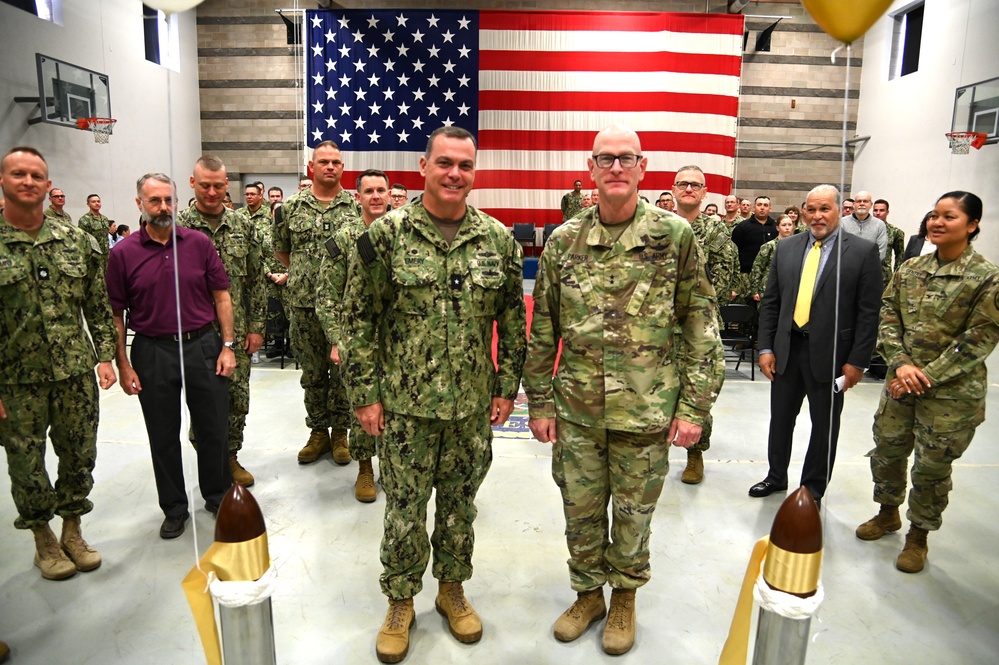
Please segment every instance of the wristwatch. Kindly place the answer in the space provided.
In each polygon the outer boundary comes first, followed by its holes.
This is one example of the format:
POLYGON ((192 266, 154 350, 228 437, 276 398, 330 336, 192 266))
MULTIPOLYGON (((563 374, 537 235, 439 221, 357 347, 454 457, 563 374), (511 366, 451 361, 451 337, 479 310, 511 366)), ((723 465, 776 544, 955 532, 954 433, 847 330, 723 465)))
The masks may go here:
POLYGON ((231 350, 233 350, 234 346, 234 342, 223 342, 223 346, 230 349, 231 350))

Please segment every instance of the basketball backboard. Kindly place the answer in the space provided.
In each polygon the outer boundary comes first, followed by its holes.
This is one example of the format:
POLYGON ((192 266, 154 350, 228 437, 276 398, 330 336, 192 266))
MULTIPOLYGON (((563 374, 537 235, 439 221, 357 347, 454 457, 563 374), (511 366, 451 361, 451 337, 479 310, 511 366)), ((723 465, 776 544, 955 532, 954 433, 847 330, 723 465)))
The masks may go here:
POLYGON ((98 117, 111 118, 109 79, 107 75, 68 63, 36 52, 36 64, 37 68, 39 116, 29 119, 29 124, 45 122, 74 128, 78 128, 77 120, 81 118, 98 117))

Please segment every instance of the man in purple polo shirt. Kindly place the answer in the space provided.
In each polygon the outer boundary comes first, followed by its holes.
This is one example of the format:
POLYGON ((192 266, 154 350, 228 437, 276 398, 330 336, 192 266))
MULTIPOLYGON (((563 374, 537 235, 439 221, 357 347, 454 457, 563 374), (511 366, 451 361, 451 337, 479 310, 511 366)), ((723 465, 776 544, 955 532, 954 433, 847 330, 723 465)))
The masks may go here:
POLYGON ((167 175, 152 172, 137 180, 137 204, 144 220, 138 232, 121 241, 108 261, 107 283, 113 318, 119 334, 116 357, 122 387, 126 394, 139 396, 149 439, 160 507, 166 516, 159 533, 164 540, 181 536, 189 515, 184 481, 180 440, 181 344, 183 348, 184 389, 198 446, 197 450, 199 483, 206 509, 214 514, 231 483, 227 434, 228 404, 228 378, 235 369, 233 310, 228 290, 230 282, 212 242, 199 232, 179 227, 174 229, 175 185, 167 175), (124 311, 129 311, 129 326, 135 331, 130 362, 126 353, 124 311), (218 317, 221 338, 212 324, 218 317), (178 322, 177 293, 181 299, 178 322))

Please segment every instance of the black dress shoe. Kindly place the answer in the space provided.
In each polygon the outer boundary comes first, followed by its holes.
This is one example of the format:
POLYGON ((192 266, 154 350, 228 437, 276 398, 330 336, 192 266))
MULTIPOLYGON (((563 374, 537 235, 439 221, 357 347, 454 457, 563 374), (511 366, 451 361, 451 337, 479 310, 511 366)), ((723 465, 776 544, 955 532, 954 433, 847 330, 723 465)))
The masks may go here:
POLYGON ((183 515, 174 517, 168 516, 164 519, 160 529, 160 537, 163 539, 173 539, 182 535, 185 530, 185 524, 190 515, 186 511, 183 515))
POLYGON ((786 491, 787 486, 778 486, 770 481, 764 480, 752 486, 749 490, 749 496, 759 498, 768 496, 776 492, 786 491))
POLYGON ((206 502, 205 509, 209 512, 216 518, 219 510, 219 506, 210 502, 206 502))

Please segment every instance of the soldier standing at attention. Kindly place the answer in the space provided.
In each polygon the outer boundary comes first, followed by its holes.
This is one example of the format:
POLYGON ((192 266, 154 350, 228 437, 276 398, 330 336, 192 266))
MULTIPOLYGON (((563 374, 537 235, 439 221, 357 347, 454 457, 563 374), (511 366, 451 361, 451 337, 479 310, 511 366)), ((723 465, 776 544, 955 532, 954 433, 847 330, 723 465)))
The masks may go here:
POLYGON ((89 209, 77 222, 79 228, 85 231, 93 237, 101 248, 105 270, 107 262, 107 257, 110 247, 110 237, 112 221, 100 213, 101 207, 101 197, 96 194, 90 194, 87 198, 86 202, 89 209))
MULTIPOLYGON (((331 345, 330 360, 340 366, 339 343, 343 333, 341 324, 344 289, 346 284, 348 263, 359 236, 363 234, 373 221, 387 212, 389 199, 388 177, 380 170, 369 169, 359 175, 356 182, 357 198, 362 210, 362 220, 348 221, 326 245, 327 253, 322 260, 316 300, 316 311, 331 345)), ((367 503, 376 501, 376 489, 371 458, 377 454, 377 439, 358 427, 352 427, 350 456, 360 464, 355 485, 355 497, 358 501, 367 503)))
POLYGON ((330 361, 328 341, 315 309, 317 284, 322 256, 327 253, 325 243, 345 224, 360 217, 360 210, 354 198, 342 188, 340 180, 345 166, 339 148, 333 141, 324 141, 315 147, 309 165, 314 177, 311 185, 288 198, 274 215, 274 255, 288 270, 287 283, 291 339, 295 356, 302 368, 301 383, 307 415, 306 422, 311 431, 308 441, 298 454, 299 464, 313 463, 332 446, 334 462, 343 466, 351 461, 347 436, 350 419, 350 411, 338 366, 330 361))
MULTIPOLYGON (((700 211, 700 207, 707 193, 704 171, 696 165, 682 166, 676 174, 673 190, 676 207, 676 214, 688 222, 705 257, 704 265, 709 281, 714 289, 719 306, 730 301, 736 295, 731 286, 738 275, 738 252, 724 223, 700 211)), ((687 464, 681 476, 681 481, 686 484, 699 484, 704 478, 703 452, 709 449, 713 420, 709 412, 704 422, 700 441, 687 448, 687 464)), ((720 315, 717 323, 721 326, 720 315)))
POLYGON ((909 573, 921 572, 927 559, 927 531, 939 530, 952 486, 952 465, 968 448, 978 425, 984 421, 988 383, 986 361, 999 341, 999 268, 976 251, 970 242, 979 234, 983 206, 980 198, 968 192, 956 191, 943 194, 926 220, 926 236, 937 251, 906 261, 883 293, 878 347, 890 368, 873 427, 876 446, 870 453, 875 502, 881 505, 879 514, 856 529, 856 536, 863 540, 875 540, 902 527, 898 508, 906 499, 906 473, 908 458, 914 454, 907 517, 911 527, 895 564, 898 570, 909 573))
POLYGON ((524 382, 530 409, 529 427, 537 440, 552 443, 552 474, 563 496, 571 585, 579 597, 553 625, 556 639, 571 642, 607 613, 602 586, 608 584, 613 588, 602 648, 609 654, 625 654, 633 645, 635 630, 635 590, 650 580, 649 540, 652 517, 668 470, 669 442, 687 449, 698 441, 724 377, 723 352, 717 329, 718 312, 715 296, 705 274, 703 254, 689 225, 638 200, 638 189, 647 166, 636 132, 614 125, 597 134, 588 166, 600 192, 599 208, 591 209, 553 232, 542 258, 534 293, 534 310, 524 382), (556 380, 552 378, 560 338, 564 342, 556 380), (613 499, 612 521, 606 514, 613 499))
POLYGON ((582 195, 581 191, 582 185, 581 179, 574 182, 574 189, 570 192, 566 193, 562 198, 560 206, 563 218, 563 222, 575 216, 582 208, 582 195))
POLYGON ((101 565, 101 556, 82 539, 80 517, 94 509, 88 497, 93 485, 99 412, 97 386, 108 390, 117 380, 112 364, 116 341, 103 274, 100 248, 94 239, 75 227, 43 216, 44 195, 51 184, 45 159, 34 148, 18 147, 8 152, 0 163, 0 184, 7 202, 0 224, 0 302, 4 303, 0 320, 0 444, 5 449, 13 499, 18 512, 15 528, 33 530, 36 544, 35 564, 45 579, 65 579, 80 571, 92 571, 101 565), (54 489, 46 471, 44 456, 47 435, 59 460, 59 475, 54 489), (56 513, 64 518, 61 539, 57 540, 48 523, 56 513))
POLYGON ((63 209, 66 202, 66 197, 63 191, 57 188, 52 188, 49 192, 49 197, 50 205, 43 213, 46 218, 54 219, 68 225, 73 225, 71 216, 63 209))
POLYGON ((339 350, 350 395, 358 421, 368 434, 379 437, 380 477, 387 500, 381 549, 381 590, 389 599, 388 613, 376 639, 376 653, 382 662, 399 662, 408 652, 410 629, 415 619, 413 597, 422 590, 422 579, 433 548, 433 575, 439 582, 435 606, 447 619, 452 635, 463 644, 480 640, 483 625, 464 594, 462 582, 471 578, 476 509, 474 499, 492 461, 492 426, 506 422, 518 391, 525 351, 525 310, 522 286, 523 254, 519 245, 502 223, 466 204, 475 176, 476 143, 470 132, 450 125, 432 132, 419 168, 425 179, 423 199, 376 219, 359 239, 350 265, 344 299, 343 332, 339 350), (430 540, 426 532, 427 502, 436 490, 435 530, 430 540), (495 321, 498 340, 497 370, 491 354, 495 321))
POLYGON ((254 476, 239 463, 238 452, 242 448, 246 418, 249 408, 249 381, 252 355, 262 346, 266 315, 266 295, 260 235, 248 218, 225 207, 223 201, 228 185, 226 166, 216 157, 205 154, 196 161, 190 183, 195 193, 195 204, 177 214, 177 225, 203 232, 212 241, 229 278, 233 317, 236 367, 229 380, 228 443, 231 476, 233 481, 247 487, 254 485, 254 476))
MULTIPOLYGON (((265 316, 277 318, 281 315, 280 311, 269 312, 266 301, 267 297, 272 297, 280 301, 284 291, 283 287, 287 280, 287 274, 284 267, 275 257, 273 251, 273 241, 272 222, 269 205, 265 205, 263 199, 263 186, 258 183, 250 183, 244 189, 244 197, 246 205, 236 210, 236 214, 240 215, 252 228, 256 234, 261 246, 261 261, 265 275, 266 292, 264 300, 265 316)), ((259 363, 259 350, 250 355, 253 363, 259 363)))

